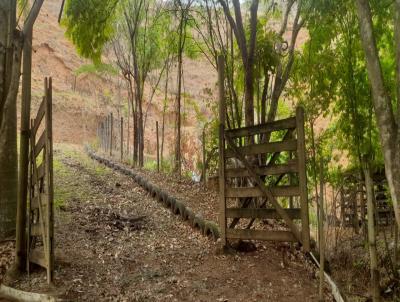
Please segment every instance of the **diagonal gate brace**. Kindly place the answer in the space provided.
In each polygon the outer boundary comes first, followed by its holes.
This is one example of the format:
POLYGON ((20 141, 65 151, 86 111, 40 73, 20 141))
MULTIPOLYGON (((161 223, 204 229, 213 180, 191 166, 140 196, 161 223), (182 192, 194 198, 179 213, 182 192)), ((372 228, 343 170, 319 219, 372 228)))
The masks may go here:
POLYGON ((235 154, 237 158, 241 160, 247 170, 249 174, 254 180, 260 189, 266 196, 270 201, 275 208, 278 213, 286 223, 289 227, 295 237, 298 241, 302 243, 302 238, 300 233, 297 227, 289 216, 276 199, 269 188, 267 187, 261 179, 254 171, 250 163, 246 159, 240 152, 232 140, 229 136, 225 135, 225 138, 229 146, 235 154))

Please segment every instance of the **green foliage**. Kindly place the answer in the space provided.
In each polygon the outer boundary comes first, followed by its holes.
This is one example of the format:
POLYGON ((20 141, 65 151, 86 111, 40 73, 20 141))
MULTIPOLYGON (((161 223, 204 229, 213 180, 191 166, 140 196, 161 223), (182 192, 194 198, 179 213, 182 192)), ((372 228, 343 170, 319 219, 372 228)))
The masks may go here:
MULTIPOLYGON (((294 73, 291 89, 291 93, 306 109, 308 121, 313 124, 320 115, 330 120, 328 129, 317 138, 318 155, 323 157, 329 164, 329 171, 327 178, 333 182, 338 181, 343 168, 337 162, 336 150, 349 156, 350 166, 360 170, 360 159, 367 154, 377 166, 383 162, 377 127, 372 110, 371 91, 366 69, 364 55, 359 34, 359 28, 354 1, 346 0, 340 1, 313 1, 313 10, 307 24, 309 39, 303 48, 295 63, 294 73)), ((393 63, 393 50, 391 33, 383 23, 389 21, 386 12, 381 12, 375 21, 377 28, 386 29, 378 32, 378 42, 383 45, 381 55, 388 69, 393 63)), ((386 78, 393 76, 387 73, 386 78)), ((310 128, 308 132, 310 138, 310 128)))
POLYGON ((18 13, 19 15, 23 15, 25 18, 28 14, 29 10, 29 1, 27 0, 19 0, 17 1, 18 9, 18 13))
POLYGON ((153 171, 157 171, 157 161, 155 160, 146 160, 144 163, 144 168, 147 170, 153 171))
POLYGON ((74 71, 75 75, 86 74, 95 74, 106 75, 104 74, 111 75, 117 75, 117 69, 112 65, 110 64, 100 63, 98 64, 86 64, 82 65, 77 69, 74 71))
POLYGON ((92 60, 96 63, 100 63, 104 45, 111 39, 114 33, 113 23, 115 18, 116 7, 119 1, 117 0, 67 0, 65 6, 65 13, 63 23, 67 28, 66 33, 67 37, 76 45, 79 54, 84 57, 92 60))
MULTIPOLYGON (((188 97, 185 97, 185 102, 188 108, 189 109, 193 110, 195 113, 196 120, 201 124, 205 124, 207 122, 207 118, 206 117, 199 106, 198 101, 193 98, 190 97, 190 96, 186 96, 188 97)), ((186 109, 185 112, 187 111, 186 109)))

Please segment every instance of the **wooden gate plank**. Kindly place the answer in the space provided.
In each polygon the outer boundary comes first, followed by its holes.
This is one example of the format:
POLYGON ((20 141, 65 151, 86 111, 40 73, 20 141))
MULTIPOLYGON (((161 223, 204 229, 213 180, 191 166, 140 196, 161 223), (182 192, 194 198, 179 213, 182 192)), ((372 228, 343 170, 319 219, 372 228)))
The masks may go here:
MULTIPOLYGON (((264 192, 258 187, 227 187, 225 193, 227 198, 232 198, 253 197, 261 197, 265 196, 264 192)), ((298 186, 281 186, 275 187, 270 188, 270 190, 274 196, 284 197, 299 196, 300 194, 300 190, 298 186)))
POLYGON ((45 132, 44 130, 39 139, 35 145, 34 150, 34 157, 37 157, 41 151, 45 146, 46 140, 46 130, 45 132))
POLYGON ((276 131, 288 129, 294 129, 296 126, 296 118, 294 117, 284 119, 266 123, 265 124, 246 127, 234 129, 226 130, 225 134, 231 138, 246 137, 259 134, 264 134, 276 131))
MULTIPOLYGON (((44 192, 40 192, 40 193, 36 193, 36 195, 31 198, 31 203, 30 208, 33 209, 38 209, 39 207, 39 194, 40 194, 41 201, 46 199, 46 193, 44 192)), ((43 202, 42 204, 42 208, 44 208, 43 202)))
POLYGON ((41 227, 39 224, 31 224, 31 228, 30 233, 31 231, 31 236, 42 236, 41 227))
POLYGON ((43 162, 37 167, 36 174, 35 176, 34 174, 34 179, 37 180, 35 179, 40 179, 44 177, 45 173, 45 166, 43 162))
MULTIPOLYGON (((253 155, 270 153, 288 151, 295 151, 297 148, 297 143, 296 139, 290 139, 284 141, 278 142, 274 142, 258 144, 240 147, 236 147, 240 153, 244 155, 244 156, 249 155, 253 155)), ((228 158, 236 157, 236 153, 231 149, 227 149, 225 152, 225 157, 228 158)), ((232 145, 234 143, 231 141, 232 145)), ((225 137, 228 138, 228 136, 225 137)))
MULTIPOLYGON (((257 175, 261 176, 274 175, 278 175, 290 173, 298 173, 298 163, 296 159, 294 159, 285 164, 276 164, 264 166, 258 166, 254 169, 257 175)), ((231 168, 226 170, 225 175, 227 178, 238 177, 246 177, 250 176, 247 169, 243 168, 231 168)))
POLYGON ((252 240, 273 241, 292 242, 296 242, 297 240, 293 233, 289 231, 274 231, 264 230, 242 229, 227 229, 226 232, 227 238, 232 239, 252 240))
MULTIPOLYGON (((237 217, 242 218, 247 218, 268 219, 282 219, 280 215, 277 213, 276 209, 256 208, 227 208, 226 211, 226 216, 229 218, 233 218, 237 217)), ((292 209, 284 209, 285 211, 291 219, 301 219, 301 208, 294 208, 292 209)))
POLYGON ((34 249, 30 251, 29 258, 30 261, 42 267, 47 268, 47 263, 46 258, 44 252, 37 249, 34 249))
POLYGON ((45 102, 45 98, 43 97, 36 116, 33 120, 33 124, 31 129, 31 133, 35 136, 40 126, 42 120, 45 114, 45 109, 46 105, 45 102))

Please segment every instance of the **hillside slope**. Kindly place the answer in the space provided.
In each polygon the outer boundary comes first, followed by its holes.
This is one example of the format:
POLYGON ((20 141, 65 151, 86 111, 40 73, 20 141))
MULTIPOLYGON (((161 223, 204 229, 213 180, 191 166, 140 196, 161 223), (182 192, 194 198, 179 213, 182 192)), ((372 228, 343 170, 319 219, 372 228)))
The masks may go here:
MULTIPOLYGON (((88 60, 83 59, 78 56, 73 45, 65 36, 65 29, 57 23, 57 19, 62 0, 46 0, 34 28, 32 83, 32 115, 36 112, 38 103, 43 93, 43 78, 52 76, 53 80, 54 124, 54 137, 56 142, 65 142, 79 144, 90 141, 95 137, 97 123, 112 110, 118 119, 120 112, 127 112, 126 90, 121 85, 122 80, 115 76, 103 76, 91 74, 83 74, 76 76, 76 70, 84 64, 91 64, 88 60)), ((200 59, 195 60, 185 59, 184 86, 185 97, 183 101, 182 111, 184 115, 182 134, 183 134, 183 154, 187 161, 191 162, 200 145, 200 137, 202 125, 197 124, 195 116, 199 112, 207 116, 206 101, 210 99, 209 91, 216 91, 216 73, 206 60, 200 59)), ((162 101, 164 97, 163 92, 156 92, 155 97, 150 105, 145 97, 144 112, 147 112, 145 138, 145 153, 152 158, 151 154, 155 154, 155 120, 160 122, 163 108, 162 101)), ((176 95, 176 74, 171 72, 169 80, 169 103, 167 108, 165 132, 165 155, 173 151, 174 123, 174 99, 176 95)), ((148 95, 151 88, 147 87, 148 95)))

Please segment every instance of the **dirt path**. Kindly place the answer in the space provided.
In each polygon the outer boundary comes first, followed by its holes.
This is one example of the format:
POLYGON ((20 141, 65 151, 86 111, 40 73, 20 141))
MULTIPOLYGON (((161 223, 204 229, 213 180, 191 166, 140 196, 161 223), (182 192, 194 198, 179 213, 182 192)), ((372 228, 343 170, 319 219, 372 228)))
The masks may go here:
MULTIPOLYGON (((154 200, 128 177, 112 171, 92 161, 78 149, 63 146, 63 152, 58 147, 55 153, 55 168, 56 202, 59 206, 57 212, 56 238, 57 262, 55 276, 56 292, 63 292, 62 297, 72 301, 286 301, 317 301, 317 284, 312 267, 306 267, 301 256, 290 255, 288 268, 282 268, 282 256, 272 243, 260 248, 255 252, 243 254, 223 255, 217 253, 217 244, 193 230, 190 226, 154 200)), ((14 285, 22 289, 34 291, 47 291, 44 272, 39 270, 14 285)))

